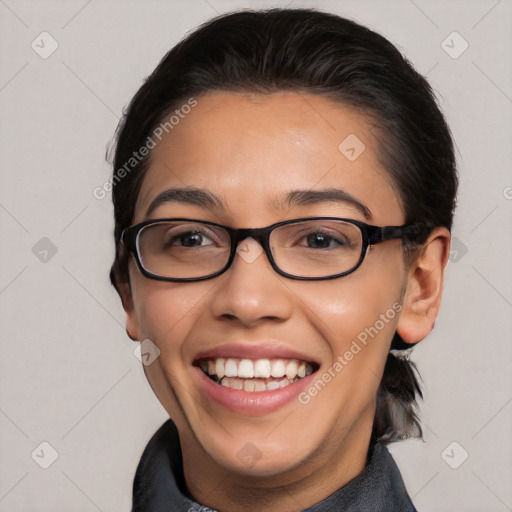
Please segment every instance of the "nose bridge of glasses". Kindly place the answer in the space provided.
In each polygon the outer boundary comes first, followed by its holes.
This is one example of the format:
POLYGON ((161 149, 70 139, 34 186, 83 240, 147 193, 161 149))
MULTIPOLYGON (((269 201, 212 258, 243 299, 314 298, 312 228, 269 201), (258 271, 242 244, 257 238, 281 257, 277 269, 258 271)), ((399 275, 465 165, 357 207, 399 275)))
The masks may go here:
POLYGON ((271 228, 243 228, 239 229, 230 229, 231 243, 231 255, 228 267, 232 264, 236 255, 243 259, 247 263, 253 263, 258 257, 262 253, 266 254, 268 260, 272 264, 272 258, 268 241, 268 238, 271 228))
POLYGON ((240 242, 244 241, 248 238, 252 238, 257 242, 265 249, 267 244, 266 242, 269 230, 269 228, 242 228, 240 229, 230 229, 230 234, 233 246, 236 249, 240 242))

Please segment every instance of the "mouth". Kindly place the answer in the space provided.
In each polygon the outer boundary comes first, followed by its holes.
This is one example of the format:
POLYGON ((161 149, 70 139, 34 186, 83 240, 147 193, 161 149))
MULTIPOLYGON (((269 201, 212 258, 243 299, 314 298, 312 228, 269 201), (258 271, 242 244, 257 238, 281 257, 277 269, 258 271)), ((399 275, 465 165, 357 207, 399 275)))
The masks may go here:
POLYGON ((267 359, 261 358, 257 359, 213 357, 199 359, 193 363, 211 380, 222 387, 249 392, 259 392, 270 391, 286 387, 308 376, 317 371, 319 367, 317 363, 296 359, 271 358, 267 359))

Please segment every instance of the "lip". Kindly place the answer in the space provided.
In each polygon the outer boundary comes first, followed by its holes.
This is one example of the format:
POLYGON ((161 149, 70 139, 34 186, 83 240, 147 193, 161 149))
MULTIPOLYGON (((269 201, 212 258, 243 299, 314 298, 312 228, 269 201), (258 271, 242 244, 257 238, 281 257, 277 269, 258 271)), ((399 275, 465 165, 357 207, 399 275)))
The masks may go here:
POLYGON ((277 410, 290 402, 295 398, 307 387, 311 384, 312 380, 316 375, 315 372, 283 388, 272 390, 257 392, 251 392, 229 388, 221 385, 212 380, 197 366, 192 367, 197 385, 204 395, 218 404, 236 413, 250 416, 254 416, 268 414, 277 410))
POLYGON ((300 361, 305 361, 318 367, 319 363, 308 356, 293 349, 279 343, 251 344, 230 343, 217 346, 208 350, 202 351, 194 356, 194 364, 203 359, 209 359, 223 357, 223 358, 254 359, 296 359, 300 361))

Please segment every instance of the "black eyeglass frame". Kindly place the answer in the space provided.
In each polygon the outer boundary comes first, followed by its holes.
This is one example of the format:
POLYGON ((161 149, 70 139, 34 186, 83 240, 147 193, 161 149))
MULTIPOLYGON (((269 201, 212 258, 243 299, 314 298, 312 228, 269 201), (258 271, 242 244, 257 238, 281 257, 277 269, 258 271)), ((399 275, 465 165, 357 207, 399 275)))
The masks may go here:
POLYGON ((369 246, 390 240, 399 239, 405 239, 410 242, 415 242, 424 230, 417 224, 408 224, 400 226, 374 226, 357 220, 337 217, 306 217, 279 222, 263 228, 232 228, 214 222, 187 218, 162 218, 149 220, 127 227, 122 231, 119 242, 123 244, 133 253, 138 266, 142 274, 147 278, 169 282, 192 282, 210 279, 222 274, 229 269, 234 259, 239 242, 251 237, 261 244, 272 267, 278 274, 291 279, 313 281, 326 280, 346 276, 359 268, 364 260, 369 246), (188 278, 170 278, 149 272, 144 266, 140 258, 138 244, 138 236, 141 230, 149 225, 176 221, 184 221, 209 225, 224 229, 229 234, 231 242, 230 255, 226 264, 223 268, 216 272, 205 276, 188 278), (296 276, 283 271, 277 266, 272 255, 269 242, 272 231, 280 226, 307 221, 314 221, 325 220, 341 221, 355 225, 360 229, 363 241, 361 249, 361 254, 357 263, 350 269, 341 273, 318 277, 312 277, 296 276))

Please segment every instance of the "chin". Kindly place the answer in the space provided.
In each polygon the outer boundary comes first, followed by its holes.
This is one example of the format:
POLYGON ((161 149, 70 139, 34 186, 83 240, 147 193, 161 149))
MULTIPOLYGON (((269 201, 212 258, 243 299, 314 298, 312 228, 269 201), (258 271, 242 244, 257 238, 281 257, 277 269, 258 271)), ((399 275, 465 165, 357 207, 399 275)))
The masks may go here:
POLYGON ((264 477, 273 476, 284 473, 293 469, 301 464, 302 459, 296 451, 291 451, 288 449, 268 449, 264 446, 255 445, 250 440, 237 446, 237 450, 230 450, 229 454, 223 453, 221 459, 214 458, 216 462, 227 470, 231 472, 249 477, 264 477))

